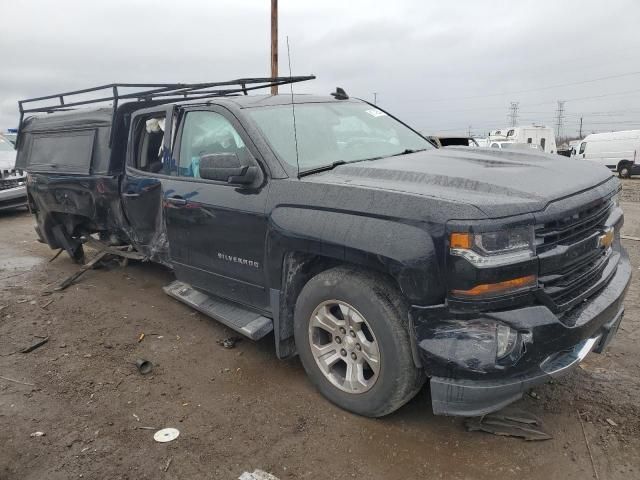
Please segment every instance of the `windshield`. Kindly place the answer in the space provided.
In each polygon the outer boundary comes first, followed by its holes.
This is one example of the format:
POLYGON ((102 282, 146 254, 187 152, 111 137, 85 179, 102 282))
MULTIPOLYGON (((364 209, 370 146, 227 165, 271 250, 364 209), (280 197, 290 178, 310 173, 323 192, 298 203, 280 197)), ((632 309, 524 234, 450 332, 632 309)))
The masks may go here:
POLYGON ((6 139, 2 137, 0 137, 0 151, 13 151, 15 150, 13 144, 6 139))
MULTIPOLYGON (((434 148, 428 141, 407 127, 380 110, 367 104, 351 102, 339 103, 327 103, 295 104, 296 134, 297 138, 299 169, 302 172, 338 162, 351 162, 395 155, 407 152, 434 148)), ((291 166, 296 167, 296 140, 293 127, 293 113, 291 105, 254 108, 247 112, 256 123, 279 157, 291 166)))

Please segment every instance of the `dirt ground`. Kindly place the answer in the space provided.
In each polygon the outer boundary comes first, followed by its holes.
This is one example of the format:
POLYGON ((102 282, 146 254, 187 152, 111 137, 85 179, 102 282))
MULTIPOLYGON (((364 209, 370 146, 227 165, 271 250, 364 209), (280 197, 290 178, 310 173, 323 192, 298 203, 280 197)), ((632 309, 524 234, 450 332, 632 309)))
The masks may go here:
MULTIPOLYGON (((462 419, 432 416, 427 388, 395 414, 376 420, 359 417, 336 408, 312 389, 298 360, 277 361, 271 336, 257 343, 246 340, 227 350, 215 343, 233 332, 165 295, 161 288, 172 280, 171 273, 158 265, 140 263, 91 271, 64 293, 42 294, 78 268, 64 255, 49 263, 54 253, 37 241, 29 213, 0 213, 0 479, 235 479, 245 471, 266 470, 281 479, 355 478, 360 479, 578 479, 593 478, 608 479, 640 478, 640 331, 639 279, 636 274, 626 300, 627 313, 618 335, 604 355, 593 354, 571 375, 537 389, 517 405, 540 416, 553 439, 540 443, 465 431, 462 419), (181 436, 171 443, 155 443, 154 430, 165 427, 178 427, 181 436), (134 363, 138 357, 154 361, 154 372, 144 377, 137 373, 134 363), (28 354, 16 352, 48 335, 49 342, 28 354), (45 436, 31 437, 35 431, 45 432, 45 436)), ((626 213, 625 235, 640 237, 640 179, 625 181, 623 203, 626 213)), ((635 266, 640 265, 640 241, 623 240, 635 266)))

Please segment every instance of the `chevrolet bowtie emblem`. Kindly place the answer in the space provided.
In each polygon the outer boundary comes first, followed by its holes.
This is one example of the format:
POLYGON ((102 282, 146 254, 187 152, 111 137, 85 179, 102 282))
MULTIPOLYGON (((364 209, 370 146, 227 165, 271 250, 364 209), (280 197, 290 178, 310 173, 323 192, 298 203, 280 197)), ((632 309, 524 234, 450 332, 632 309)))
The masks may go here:
POLYGON ((607 227, 604 231, 597 239, 597 248, 607 249, 611 246, 614 240, 614 229, 611 227, 607 227))

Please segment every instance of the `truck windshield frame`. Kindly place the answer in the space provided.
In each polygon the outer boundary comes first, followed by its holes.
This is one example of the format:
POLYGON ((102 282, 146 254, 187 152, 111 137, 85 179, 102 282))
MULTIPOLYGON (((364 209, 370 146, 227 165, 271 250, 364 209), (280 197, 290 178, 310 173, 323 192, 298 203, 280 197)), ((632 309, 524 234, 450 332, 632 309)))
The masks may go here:
POLYGON ((247 110, 248 115, 255 124, 278 158, 285 164, 296 169, 299 174, 324 169, 332 166, 382 158, 434 148, 429 141, 401 122, 385 112, 369 104, 362 102, 328 102, 324 103, 295 103, 295 133, 292 104, 252 108, 247 110))

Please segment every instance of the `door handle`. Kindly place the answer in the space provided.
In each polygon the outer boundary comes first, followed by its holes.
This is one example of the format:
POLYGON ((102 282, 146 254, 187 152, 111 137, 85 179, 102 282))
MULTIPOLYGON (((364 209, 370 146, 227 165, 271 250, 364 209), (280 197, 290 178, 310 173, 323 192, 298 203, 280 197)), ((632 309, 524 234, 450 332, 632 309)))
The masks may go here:
POLYGON ((136 198, 140 196, 140 194, 138 193, 123 193, 122 196, 128 198, 136 198))
POLYGON ((183 198, 178 196, 173 196, 175 197, 170 197, 166 199, 167 202, 172 204, 175 205, 185 205, 187 204, 187 200, 183 198))

